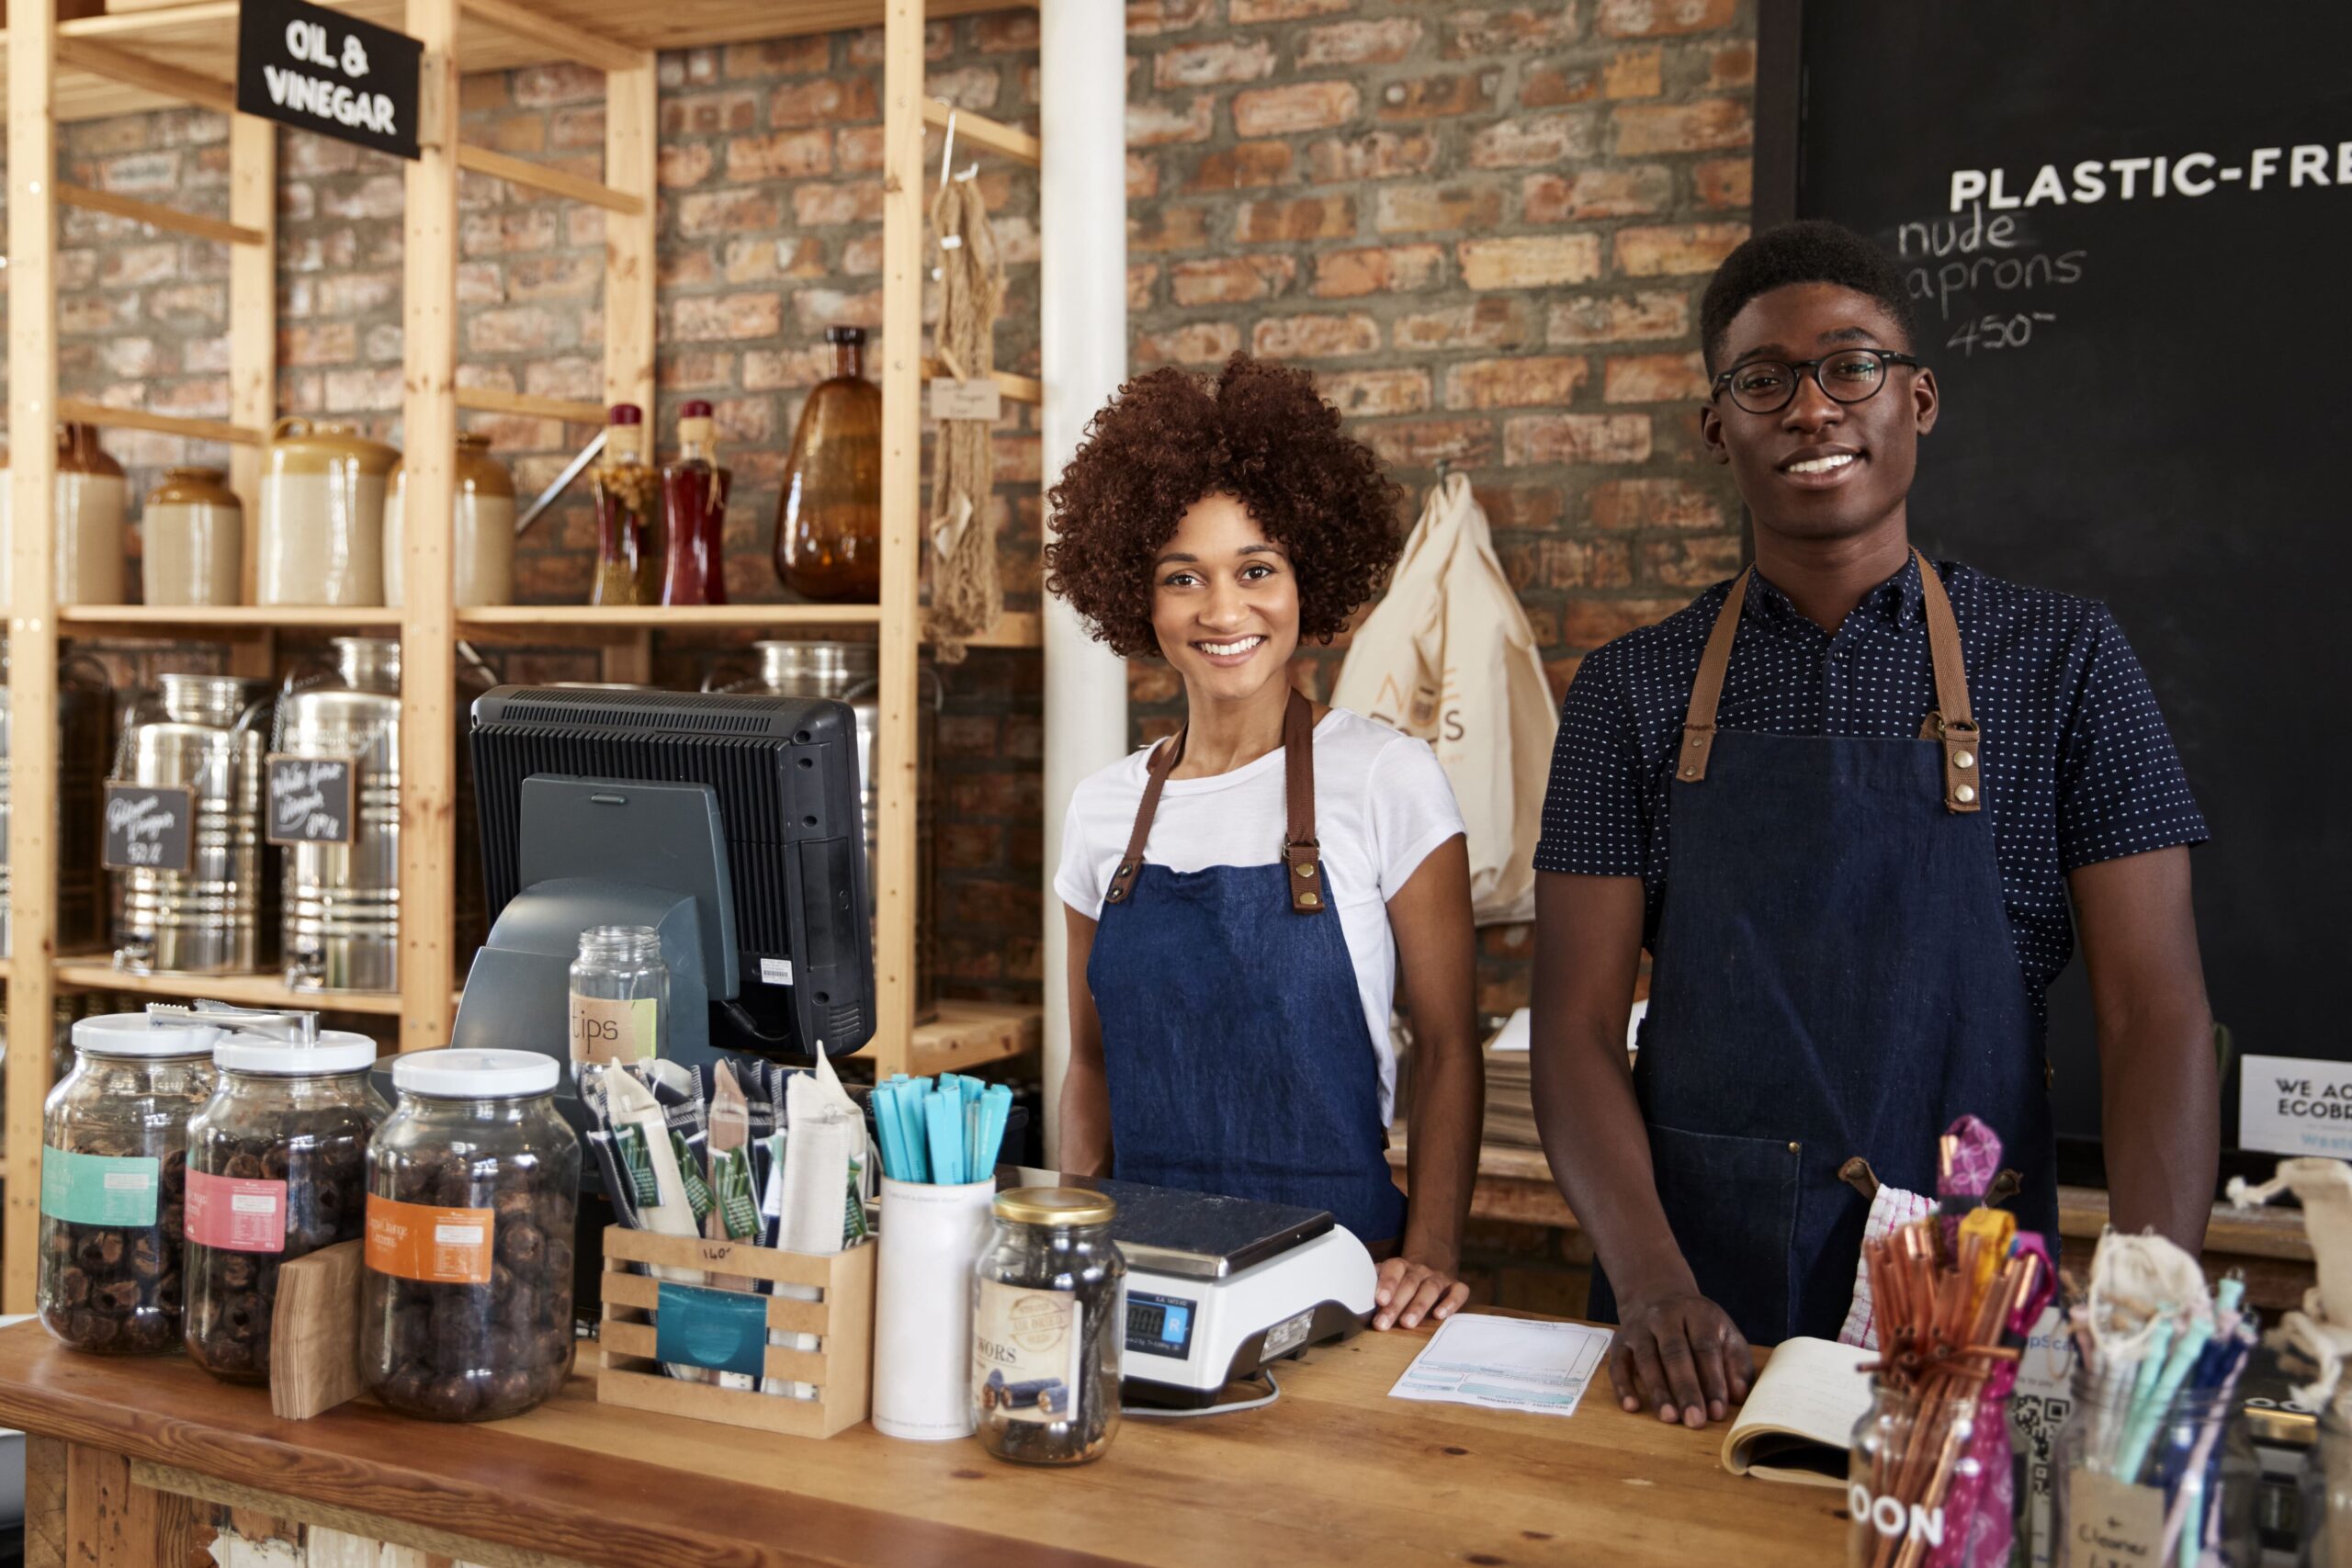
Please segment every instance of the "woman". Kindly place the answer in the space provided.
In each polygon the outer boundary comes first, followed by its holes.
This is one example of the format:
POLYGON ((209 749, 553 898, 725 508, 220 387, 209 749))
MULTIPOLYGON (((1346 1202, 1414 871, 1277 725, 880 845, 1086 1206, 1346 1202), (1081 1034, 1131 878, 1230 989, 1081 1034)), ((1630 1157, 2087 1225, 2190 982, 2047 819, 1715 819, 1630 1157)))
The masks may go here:
POLYGON ((1213 386, 1174 369, 1138 378, 1101 414, 1051 495, 1055 537, 1046 547, 1047 583, 1121 656, 1162 659, 1183 684, 1186 722, 1172 739, 1091 776, 1073 794, 1056 886, 1068 907, 1072 1043, 1061 1100, 1060 1163, 1066 1170, 1329 1210, 1381 1258, 1374 1322, 1381 1329, 1450 1315, 1467 1297, 1458 1255, 1476 1157, 1484 1079, 1475 1035, 1473 916, 1462 817, 1428 745, 1295 693, 1290 671, 1303 637, 1328 643, 1381 585, 1398 551, 1395 490, 1303 374, 1236 355, 1213 386), (1388 1027, 1400 962, 1416 1049, 1408 1210, 1385 1159, 1396 1070, 1388 1027))

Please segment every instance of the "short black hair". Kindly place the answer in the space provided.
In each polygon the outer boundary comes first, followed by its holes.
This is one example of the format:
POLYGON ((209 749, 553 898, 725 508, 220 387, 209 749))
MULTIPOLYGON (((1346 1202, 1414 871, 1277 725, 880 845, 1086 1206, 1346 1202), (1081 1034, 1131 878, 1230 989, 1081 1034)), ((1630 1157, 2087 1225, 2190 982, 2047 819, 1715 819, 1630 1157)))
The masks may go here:
POLYGON ((1916 326, 1899 271, 1887 253, 1853 230, 1831 221, 1805 219, 1755 233, 1727 254, 1705 289, 1701 307, 1702 353, 1711 374, 1720 359, 1729 325, 1748 302, 1767 292, 1791 285, 1824 282, 1867 295, 1880 304, 1903 334, 1902 349, 1913 348, 1916 326))

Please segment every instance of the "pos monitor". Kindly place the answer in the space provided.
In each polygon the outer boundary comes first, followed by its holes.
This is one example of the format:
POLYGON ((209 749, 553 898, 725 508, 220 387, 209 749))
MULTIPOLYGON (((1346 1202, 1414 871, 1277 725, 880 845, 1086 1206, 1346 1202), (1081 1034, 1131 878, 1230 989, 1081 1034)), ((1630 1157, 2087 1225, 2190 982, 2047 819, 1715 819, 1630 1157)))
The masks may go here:
MULTIPOLYGON (((854 713, 841 703, 765 695, 695 694, 594 688, 501 686, 473 705, 472 753, 492 935, 472 962, 452 1038, 461 1047, 525 1047, 568 1056, 569 972, 582 930, 610 923, 657 929, 672 987, 662 1054, 692 1067, 729 1054, 799 1059, 856 1051, 875 1032, 870 912, 854 713)), ((570 1073, 560 1094, 577 1122, 570 1073)))

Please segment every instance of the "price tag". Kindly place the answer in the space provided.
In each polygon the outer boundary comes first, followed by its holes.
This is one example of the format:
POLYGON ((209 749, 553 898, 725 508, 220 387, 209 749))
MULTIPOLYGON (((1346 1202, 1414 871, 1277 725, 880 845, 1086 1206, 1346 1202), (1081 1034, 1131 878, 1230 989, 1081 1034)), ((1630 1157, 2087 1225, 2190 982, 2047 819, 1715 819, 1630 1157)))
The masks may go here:
POLYGON ((935 380, 929 383, 930 413, 934 422, 949 420, 995 422, 1001 412, 1001 391, 993 378, 968 381, 935 380))
POLYGON ((102 863, 107 869, 185 873, 190 868, 194 799, 190 787, 107 783, 104 787, 104 833, 102 863))
POLYGON ((274 754, 266 759, 267 806, 266 840, 272 844, 352 843, 356 834, 356 759, 348 756, 325 758, 274 754))

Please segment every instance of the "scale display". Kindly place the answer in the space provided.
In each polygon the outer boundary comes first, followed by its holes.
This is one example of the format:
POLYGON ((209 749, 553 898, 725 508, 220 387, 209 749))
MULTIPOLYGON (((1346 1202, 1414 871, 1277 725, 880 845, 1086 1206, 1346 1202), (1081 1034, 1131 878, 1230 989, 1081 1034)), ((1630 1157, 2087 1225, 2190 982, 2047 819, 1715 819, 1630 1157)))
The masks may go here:
POLYGON ((1164 1356, 1181 1359, 1189 1354, 1195 1314, 1195 1303, 1182 1299, 1131 1292, 1127 1296, 1125 1349, 1133 1353, 1164 1356))

